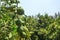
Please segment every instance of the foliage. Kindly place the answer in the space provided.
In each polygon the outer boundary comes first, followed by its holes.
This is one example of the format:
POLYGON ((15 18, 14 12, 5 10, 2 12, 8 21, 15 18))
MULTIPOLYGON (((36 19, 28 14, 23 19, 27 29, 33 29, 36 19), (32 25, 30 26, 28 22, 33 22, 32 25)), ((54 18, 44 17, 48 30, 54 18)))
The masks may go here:
POLYGON ((2 6, 1 4, 0 17, 0 40, 60 40, 60 15, 59 11, 57 15, 55 12, 55 16, 48 16, 48 14, 43 15, 45 16, 38 14, 38 15, 34 17, 35 16, 28 16, 24 14, 24 10, 20 7, 18 7, 19 0, 1 0, 2 6))

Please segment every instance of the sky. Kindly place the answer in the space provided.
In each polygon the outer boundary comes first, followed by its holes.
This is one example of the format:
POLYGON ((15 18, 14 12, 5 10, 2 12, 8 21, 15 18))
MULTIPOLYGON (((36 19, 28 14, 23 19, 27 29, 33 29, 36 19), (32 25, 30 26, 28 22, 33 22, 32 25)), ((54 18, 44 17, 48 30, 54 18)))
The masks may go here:
POLYGON ((48 15, 54 15, 56 11, 56 14, 59 10, 60 12, 60 0, 20 0, 20 4, 18 5, 21 5, 24 10, 26 15, 37 15, 39 13, 43 15, 46 13, 48 13, 48 15))

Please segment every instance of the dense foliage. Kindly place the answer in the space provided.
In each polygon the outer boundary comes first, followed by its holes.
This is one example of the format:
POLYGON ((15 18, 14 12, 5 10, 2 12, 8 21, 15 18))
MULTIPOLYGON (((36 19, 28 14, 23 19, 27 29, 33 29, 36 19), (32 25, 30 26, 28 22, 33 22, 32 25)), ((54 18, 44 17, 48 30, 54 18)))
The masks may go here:
POLYGON ((0 13, 0 40, 60 40, 60 13, 58 12, 59 13, 54 15, 56 16, 48 16, 48 14, 43 15, 45 16, 38 14, 38 15, 34 17, 35 16, 28 16, 24 14, 24 10, 20 7, 18 7, 19 0, 1 0, 2 6, 1 4, 0 10, 1 8, 0 13))

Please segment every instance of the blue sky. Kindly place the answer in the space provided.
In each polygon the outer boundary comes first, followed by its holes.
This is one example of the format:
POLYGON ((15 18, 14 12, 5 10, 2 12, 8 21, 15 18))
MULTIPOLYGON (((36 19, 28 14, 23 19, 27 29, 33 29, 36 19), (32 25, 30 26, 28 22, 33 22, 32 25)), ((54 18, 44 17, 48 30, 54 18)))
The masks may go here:
POLYGON ((45 15, 43 14, 48 13, 50 15, 54 15, 55 11, 57 13, 59 10, 60 12, 60 0, 20 0, 20 4, 25 11, 25 14, 28 15, 37 15, 39 13, 45 15))

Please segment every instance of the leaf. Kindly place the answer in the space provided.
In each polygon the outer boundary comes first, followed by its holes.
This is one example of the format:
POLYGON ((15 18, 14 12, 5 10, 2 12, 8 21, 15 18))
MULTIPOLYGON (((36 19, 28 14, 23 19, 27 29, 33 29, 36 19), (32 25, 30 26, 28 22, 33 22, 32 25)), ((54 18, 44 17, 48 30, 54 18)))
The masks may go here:
POLYGON ((9 35, 9 39, 10 38, 12 37, 12 33, 7 34, 9 35))
POLYGON ((27 33, 23 32, 22 31, 23 35, 27 35, 25 34, 27 33))

